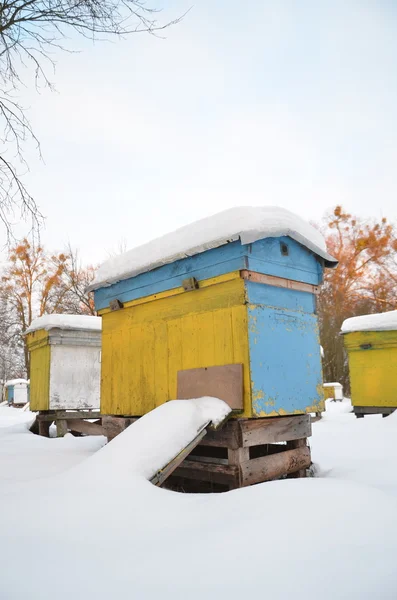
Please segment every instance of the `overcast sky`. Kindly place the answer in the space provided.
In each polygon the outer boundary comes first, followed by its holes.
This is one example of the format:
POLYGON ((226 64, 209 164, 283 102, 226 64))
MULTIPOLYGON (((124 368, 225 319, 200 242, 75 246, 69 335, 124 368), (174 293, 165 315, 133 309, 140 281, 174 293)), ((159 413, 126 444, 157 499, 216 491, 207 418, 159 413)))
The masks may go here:
MULTIPOLYGON (((52 249, 61 249, 68 241, 80 250, 84 261, 99 263, 121 244, 132 247, 201 217, 235 205, 281 205, 309 219, 319 220, 325 211, 340 202, 352 213, 397 218, 397 6, 394 0, 269 0, 233 1, 198 0, 180 24, 166 31, 166 40, 141 34, 110 44, 93 44, 77 39, 78 54, 59 54, 54 79, 58 93, 27 93, 22 97, 42 146, 45 164, 30 156, 31 173, 25 179, 47 220, 42 240, 52 249)), ((191 0, 168 1, 161 18, 167 20, 179 15, 192 5, 191 0)))

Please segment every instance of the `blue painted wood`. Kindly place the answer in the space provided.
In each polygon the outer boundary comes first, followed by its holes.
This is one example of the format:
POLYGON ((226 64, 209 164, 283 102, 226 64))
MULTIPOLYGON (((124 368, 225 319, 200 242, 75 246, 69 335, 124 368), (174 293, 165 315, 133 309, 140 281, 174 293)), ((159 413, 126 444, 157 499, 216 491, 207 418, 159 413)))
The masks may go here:
POLYGON ((288 237, 269 238, 247 245, 241 245, 240 240, 225 245, 169 264, 109 286, 101 288, 95 291, 95 308, 99 310, 109 306, 110 301, 116 298, 123 302, 126 302, 181 286, 183 279, 194 276, 199 281, 224 274, 230 272, 247 268, 260 273, 278 276, 313 284, 319 283, 322 267, 319 260, 307 249, 288 237), (280 242, 287 243, 289 251, 288 256, 282 256, 280 242))
POLYGON ((249 305, 248 310, 248 322, 253 415, 260 417, 275 413, 280 414, 302 412, 320 400, 322 377, 319 336, 317 320, 315 315, 297 311, 275 309, 260 305, 249 305))
POLYGON ((8 386, 7 391, 7 396, 8 404, 12 404, 14 400, 14 386, 8 386))
POLYGON ((317 285, 321 282, 322 272, 322 267, 318 258, 312 253, 293 239, 284 236, 279 238, 267 238, 256 242, 248 246, 248 268, 259 273, 277 276, 298 281, 317 285), (285 244, 288 249, 288 256, 283 256, 281 252, 281 244, 285 244), (320 274, 317 266, 320 265, 320 274))
POLYGON ((311 314, 316 312, 316 303, 315 296, 309 292, 304 292, 283 288, 274 287, 274 286, 246 281, 247 299, 250 304, 257 304, 272 307, 278 307, 307 313, 311 314))

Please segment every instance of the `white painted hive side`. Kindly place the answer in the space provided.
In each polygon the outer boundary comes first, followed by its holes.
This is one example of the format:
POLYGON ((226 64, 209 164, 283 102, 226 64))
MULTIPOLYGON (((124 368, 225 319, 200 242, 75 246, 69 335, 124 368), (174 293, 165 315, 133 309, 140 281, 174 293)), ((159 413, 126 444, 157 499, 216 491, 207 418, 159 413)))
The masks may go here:
POLYGON ((92 332, 77 332, 70 331, 58 333, 51 338, 50 392, 49 406, 50 410, 100 409, 100 362, 101 358, 100 333, 92 332))

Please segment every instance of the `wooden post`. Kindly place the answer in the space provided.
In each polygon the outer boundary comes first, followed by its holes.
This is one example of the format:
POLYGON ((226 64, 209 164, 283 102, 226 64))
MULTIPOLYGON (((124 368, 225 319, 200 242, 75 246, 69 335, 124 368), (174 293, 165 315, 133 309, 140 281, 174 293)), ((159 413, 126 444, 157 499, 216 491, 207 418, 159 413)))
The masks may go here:
POLYGON ((67 421, 64 419, 58 419, 60 420, 56 420, 57 433, 57 437, 64 437, 68 431, 67 421))
POLYGON ((49 438, 49 430, 52 423, 51 421, 45 421, 39 420, 38 423, 38 431, 39 435, 45 437, 49 438))

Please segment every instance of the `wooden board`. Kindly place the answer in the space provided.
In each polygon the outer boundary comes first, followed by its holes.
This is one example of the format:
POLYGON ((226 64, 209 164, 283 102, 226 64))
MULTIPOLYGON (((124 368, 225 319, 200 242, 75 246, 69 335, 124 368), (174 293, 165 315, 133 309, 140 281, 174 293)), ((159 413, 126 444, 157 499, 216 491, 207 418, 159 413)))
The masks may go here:
POLYGON ((69 430, 88 435, 104 435, 104 430, 100 422, 101 421, 95 422, 86 421, 82 419, 72 419, 67 421, 67 426, 69 430))
POLYGON ((179 466, 185 459, 189 454, 200 442, 207 433, 206 425, 191 442, 175 457, 166 465, 161 469, 156 472, 150 480, 153 484, 157 486, 161 486, 164 482, 179 466))
POLYGON ((238 488, 239 476, 239 471, 238 467, 233 465, 213 464, 203 463, 191 460, 185 460, 175 471, 175 475, 179 477, 204 481, 208 481, 216 483, 232 485, 238 488))
POLYGON ((206 396, 210 396, 222 399, 233 409, 243 409, 243 364, 228 364, 230 365, 208 367, 178 371, 177 380, 177 398, 182 399, 188 399, 206 396))
POLYGON ((248 270, 241 270, 241 277, 246 280, 258 283, 284 288, 291 289, 297 291, 307 292, 313 294, 318 295, 320 291, 320 287, 318 286, 277 276, 267 275, 248 270))
POLYGON ((286 441, 303 438, 311 436, 311 422, 310 415, 297 415, 295 416, 277 417, 257 419, 243 419, 239 420, 242 434, 242 445, 245 447, 286 441))
POLYGON ((310 449, 307 447, 301 447, 274 454, 250 460, 241 464, 242 480, 242 485, 246 486, 265 481, 271 480, 287 474, 296 472, 309 467, 311 463, 310 449))

